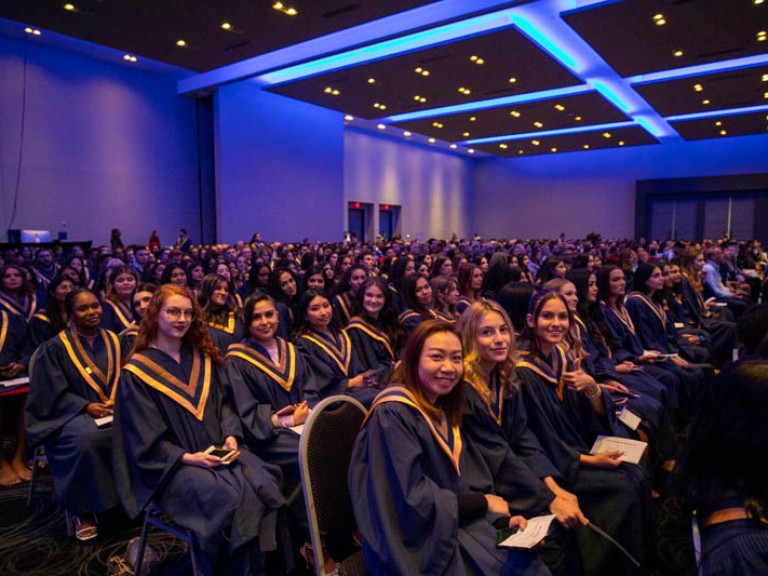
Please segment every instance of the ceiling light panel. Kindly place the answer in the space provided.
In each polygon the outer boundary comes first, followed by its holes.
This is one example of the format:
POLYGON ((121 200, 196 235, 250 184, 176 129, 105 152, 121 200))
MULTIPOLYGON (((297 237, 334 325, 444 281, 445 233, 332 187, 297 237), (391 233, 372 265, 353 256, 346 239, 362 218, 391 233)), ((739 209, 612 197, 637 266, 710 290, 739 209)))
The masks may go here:
POLYGON ((715 62, 768 52, 768 42, 756 42, 758 31, 768 29, 768 4, 757 5, 747 0, 715 0, 693 1, 651 0, 624 0, 564 14, 563 18, 578 33, 623 77, 711 62, 715 62), (665 24, 657 25, 660 14, 665 24))
POLYGON ((485 100, 578 85, 580 81, 515 29, 508 28, 503 30, 351 68, 347 68, 273 87, 268 90, 287 96, 310 101, 364 117, 378 117, 372 113, 371 103, 375 101, 388 102, 387 114, 391 115, 461 104, 470 101, 485 100), (340 86, 343 95, 330 103, 316 98, 317 90, 329 85, 340 86), (482 55, 483 65, 477 65, 478 55, 482 55), (414 99, 414 94, 425 98, 426 102, 414 99), (376 78, 375 84, 368 84, 368 78, 376 78), (514 83, 508 82, 511 75, 518 80, 514 83))
POLYGON ((529 139, 479 145, 472 145, 476 149, 491 154, 508 158, 517 158, 538 155, 550 155, 589 150, 588 151, 657 144, 657 140, 646 131, 637 127, 628 127, 610 131, 611 139, 603 136, 604 130, 580 133, 551 136, 539 136, 529 139), (557 152, 552 152, 553 147, 557 152), (500 145, 505 144, 506 148, 500 145))
POLYGON ((663 116, 668 116, 705 111, 709 109, 718 109, 738 108, 766 103, 763 97, 767 85, 762 80, 763 75, 768 74, 768 66, 763 66, 729 71, 697 77, 687 77, 682 79, 636 85, 635 89, 663 116))
POLYGON ((467 139, 463 135, 465 131, 470 131, 472 139, 531 132, 537 129, 533 122, 540 122, 546 130, 581 127, 581 126, 625 121, 629 118, 597 94, 590 93, 495 108, 433 118, 409 121, 395 124, 402 128, 452 141, 467 139), (440 130, 434 127, 433 122, 439 122, 443 126, 440 130))
POLYGON ((768 123, 767 112, 763 111, 750 114, 743 114, 732 116, 723 116, 716 118, 705 118, 683 121, 672 121, 672 125, 684 139, 689 141, 705 139, 763 134, 768 134, 768 123))

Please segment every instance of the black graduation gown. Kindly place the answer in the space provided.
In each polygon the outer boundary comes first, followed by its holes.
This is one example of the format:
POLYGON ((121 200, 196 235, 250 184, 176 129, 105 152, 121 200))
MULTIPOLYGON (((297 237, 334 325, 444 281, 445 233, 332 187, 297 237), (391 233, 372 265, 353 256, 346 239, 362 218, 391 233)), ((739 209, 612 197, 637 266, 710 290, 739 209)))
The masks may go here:
POLYGON ((284 474, 294 479, 298 479, 298 453, 300 436, 291 430, 272 426, 272 415, 280 409, 303 401, 305 388, 315 389, 314 379, 308 368, 304 359, 297 351, 294 345, 280 338, 276 338, 279 356, 279 365, 274 363, 265 349, 250 339, 245 339, 237 344, 230 345, 227 355, 227 369, 231 396, 241 421, 246 445, 267 462, 278 465, 283 469, 284 474))
POLYGON ((361 402, 364 406, 369 407, 380 390, 376 387, 362 387, 348 388, 349 379, 361 373, 364 369, 353 348, 349 337, 345 332, 331 329, 333 334, 332 338, 314 331, 310 333, 301 335, 296 342, 296 348, 304 357, 314 377, 316 388, 305 391, 306 398, 311 408, 327 397, 339 394, 348 394, 361 402))
POLYGON ((181 463, 184 454, 202 452, 212 445, 221 446, 227 436, 234 436, 242 445, 242 431, 238 417, 225 398, 224 371, 213 364, 210 358, 186 345, 182 347, 180 364, 160 350, 151 348, 133 355, 123 369, 115 414, 115 479, 123 506, 130 517, 138 516, 152 498, 174 522, 194 533, 203 551, 212 559, 225 550, 231 553, 245 546, 255 546, 256 538, 260 537, 262 550, 273 549, 275 544, 274 524, 276 512, 284 503, 280 488, 280 470, 276 467, 267 465, 241 445, 241 456, 230 465, 207 469, 181 463))
POLYGON ((243 334, 243 326, 241 322, 234 311, 229 311, 226 322, 212 321, 208 321, 207 325, 209 334, 214 342, 221 352, 222 356, 226 354, 230 345, 239 342, 243 334))
POLYGON ((102 301, 103 315, 102 324, 102 328, 112 331, 117 334, 130 327, 134 321, 134 316, 132 311, 129 307, 122 303, 113 301, 108 298, 102 301))
POLYGON ((378 398, 354 445, 349 472, 349 484, 356 520, 364 538, 363 551, 367 567, 372 574, 428 576, 473 574, 480 575, 503 574, 550 574, 531 552, 515 551, 496 547, 496 529, 484 518, 465 521, 459 518, 457 495, 471 493, 463 472, 465 464, 464 438, 458 425, 449 424, 446 438, 403 386, 389 386, 378 398))
POLYGON ((10 314, 4 310, 0 310, 0 367, 4 367, 8 366, 12 363, 19 363, 28 364, 28 359, 25 354, 26 342, 26 324, 20 315, 10 314))
POLYGON ((588 399, 582 394, 570 390, 562 382, 562 374, 568 368, 565 352, 556 346, 550 359, 544 360, 528 356, 517 364, 517 373, 522 382, 521 391, 526 407, 529 425, 563 479, 564 487, 577 495, 582 509, 591 521, 614 537, 644 566, 640 571, 617 549, 587 528, 579 528, 579 535, 586 574, 636 574, 648 571, 652 562, 653 514, 650 492, 644 471, 638 466, 625 463, 614 469, 594 468, 581 465, 580 456, 588 453, 597 435, 627 436, 612 416, 612 407, 607 396, 602 396, 606 412, 606 417, 598 417, 588 399))
POLYGON ((334 313, 334 317, 340 327, 346 327, 346 326, 352 317, 352 295, 348 292, 344 292, 333 297, 332 301, 332 305, 334 313))
POLYGON ((377 380, 380 385, 388 383, 393 370, 397 355, 387 334, 370 320, 357 316, 352 319, 344 330, 349 337, 353 348, 362 365, 364 370, 377 369, 377 380))
POLYGON ((36 349, 46 341, 50 339, 55 335, 51 321, 44 312, 37 313, 28 321, 26 333, 27 342, 25 356, 29 359, 36 349))
POLYGON ((89 403, 104 403, 114 401, 120 373, 121 352, 117 336, 112 332, 101 330, 92 348, 71 329, 67 328, 40 347, 31 379, 25 418, 30 446, 44 445, 53 477, 56 497, 67 509, 78 515, 110 509, 117 505, 112 470, 112 427, 98 428, 93 418, 84 411, 89 403))
POLYGON ((18 300, 7 294, 0 292, 0 310, 5 311, 13 315, 19 315, 25 322, 32 318, 37 311, 40 304, 38 297, 34 294, 28 296, 24 296, 18 300))

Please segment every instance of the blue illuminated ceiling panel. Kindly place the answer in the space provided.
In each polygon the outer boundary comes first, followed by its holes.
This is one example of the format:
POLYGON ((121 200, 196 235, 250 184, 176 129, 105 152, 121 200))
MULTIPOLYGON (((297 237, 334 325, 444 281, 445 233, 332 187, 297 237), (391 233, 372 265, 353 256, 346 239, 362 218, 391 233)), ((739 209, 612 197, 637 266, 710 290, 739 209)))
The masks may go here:
MULTIPOLYGON (((504 29, 357 66, 344 68, 267 88, 276 93, 315 103, 366 118, 374 118, 433 109, 578 85, 582 82, 508 24, 504 29)), ((283 79, 286 75, 276 72, 263 76, 264 81, 283 79)), ((488 22, 499 22, 499 18, 494 16, 488 22)))
POLYGON ((475 149, 486 153, 509 158, 517 158, 535 155, 557 154, 567 152, 580 152, 656 144, 659 142, 642 128, 634 126, 627 127, 556 135, 551 136, 533 135, 526 138, 500 142, 472 145, 475 149))
POLYGON ((704 118, 696 118, 687 120, 673 121, 672 124, 685 140, 695 140, 750 135, 756 133, 755 126, 760 127, 763 134, 768 134, 768 106, 763 106, 761 111, 748 114, 736 114, 728 116, 704 118))
POLYGON ((408 121, 394 124, 400 128, 449 141, 473 141, 479 138, 563 129, 569 130, 600 123, 609 123, 627 121, 628 117, 593 90, 587 93, 469 112, 408 121))

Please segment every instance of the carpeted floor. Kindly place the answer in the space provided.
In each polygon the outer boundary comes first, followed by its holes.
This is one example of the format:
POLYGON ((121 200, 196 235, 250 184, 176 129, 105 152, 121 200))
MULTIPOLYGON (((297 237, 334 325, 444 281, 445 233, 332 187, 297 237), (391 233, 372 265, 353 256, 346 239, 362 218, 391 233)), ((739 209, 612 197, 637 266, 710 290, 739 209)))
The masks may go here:
MULTIPOLYGON (((49 474, 44 469, 38 476, 31 506, 26 505, 28 483, 0 489, 0 576, 107 576, 109 558, 116 555, 125 556, 127 542, 140 534, 141 526, 139 522, 129 524, 124 517, 117 515, 106 515, 100 518, 100 537, 90 543, 79 543, 72 537, 67 537, 65 513, 53 500, 52 486, 49 474)), ((658 569, 654 572, 656 576, 692 576, 696 574, 691 546, 689 521, 676 512, 669 502, 657 500, 658 569)), ((191 573, 186 544, 161 530, 151 529, 149 543, 162 561, 153 574, 165 576, 181 576, 191 573)))

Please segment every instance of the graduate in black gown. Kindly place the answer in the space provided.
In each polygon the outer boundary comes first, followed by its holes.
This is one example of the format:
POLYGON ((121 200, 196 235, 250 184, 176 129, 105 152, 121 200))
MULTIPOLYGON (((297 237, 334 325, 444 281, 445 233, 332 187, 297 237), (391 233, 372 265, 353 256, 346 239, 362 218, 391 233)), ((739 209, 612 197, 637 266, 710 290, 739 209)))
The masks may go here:
POLYGON ((526 525, 523 516, 511 516, 508 502, 496 494, 472 491, 464 475, 467 440, 460 429, 464 387, 458 385, 463 371, 461 343, 449 322, 429 321, 418 326, 406 344, 402 362, 394 376, 396 382, 379 395, 355 443, 349 471, 349 484, 356 520, 364 538, 363 550, 366 564, 372 574, 436 576, 440 575, 549 574, 549 570, 530 552, 496 547, 496 527, 489 520, 497 519, 506 525, 526 525))
MULTIPOLYGON (((467 437, 467 478, 471 485, 483 486, 484 478, 490 477, 497 493, 509 501, 511 507, 527 516, 550 512, 555 514, 562 527, 571 528, 588 524, 575 495, 561 487, 562 480, 527 426, 527 420, 515 373, 517 355, 511 321, 498 303, 491 301, 480 301, 472 304, 465 310, 456 327, 464 348, 465 403, 462 418, 462 428, 467 437), (500 425, 505 414, 508 420, 510 436, 500 425)), ((544 544, 536 547, 537 554, 555 574, 572 575, 581 574, 581 560, 575 535, 556 529, 544 544)))
POLYGON ((134 320, 131 304, 131 298, 138 283, 138 275, 135 269, 129 266, 118 266, 109 270, 109 277, 107 287, 107 295, 103 302, 104 314, 102 327, 118 334, 130 326, 134 320))
POLYGON ((369 276, 369 272, 367 268, 360 264, 356 264, 347 269, 343 276, 341 281, 337 287, 332 302, 335 318, 338 324, 341 328, 345 327, 351 319, 354 313, 354 302, 357 296, 358 290, 369 276))
POLYGON ((230 283, 227 278, 219 274, 208 274, 204 278, 198 297, 198 302, 203 311, 210 335, 212 339, 219 349, 222 355, 226 354, 229 345, 238 342, 243 330, 236 301, 230 289, 230 283))
POLYGON ((430 283, 426 276, 418 274, 406 277, 403 284, 403 293, 402 291, 404 309, 399 316, 399 321, 408 334, 419 324, 426 320, 430 320, 439 319, 438 315, 433 309, 433 291, 430 283))
MULTIPOLYGON (((26 439, 23 417, 23 406, 27 395, 22 392, 27 389, 23 386, 14 387, 15 393, 11 393, 11 389, 1 388, 7 392, 0 399, 0 424, 3 428, 3 432, 11 435, 15 440, 15 450, 7 459, 4 447, 0 447, 0 486, 7 486, 31 479, 31 474, 25 463, 26 439)), ((12 314, 0 309, 0 380, 11 380, 24 376, 27 370, 28 359, 25 354, 25 323, 22 315, 12 314)))
POLYGON ((23 267, 12 264, 8 264, 0 268, 0 309, 14 315, 20 315, 26 322, 36 313, 39 304, 33 283, 29 281, 29 274, 23 267))
POLYGON ((226 397, 225 374, 221 356, 209 336, 201 312, 188 289, 173 285, 163 285, 155 292, 141 325, 133 354, 123 369, 115 414, 115 479, 123 506, 130 517, 137 517, 152 499, 177 524, 192 531, 204 556, 204 567, 207 574, 251 574, 261 572, 263 566, 261 552, 275 548, 275 523, 277 510, 285 503, 280 488, 280 469, 265 464, 242 446, 243 436, 239 419, 226 397), (212 446, 230 451, 240 449, 240 455, 227 465, 206 450, 212 446))
POLYGON ((132 349, 136 338, 139 332, 139 325, 147 310, 153 294, 157 289, 157 285, 153 283, 141 283, 136 289, 131 299, 131 303, 134 320, 130 326, 118 334, 124 355, 128 355, 132 349))
POLYGON ((75 286, 71 279, 62 275, 58 275, 51 280, 48 286, 48 293, 44 308, 33 316, 27 324, 27 339, 26 354, 28 359, 40 345, 62 331, 67 325, 69 319, 67 315, 64 303, 67 295, 75 286))
POLYGON ((636 465, 622 463, 620 452, 589 454, 597 435, 626 436, 613 415, 613 404, 591 377, 568 360, 565 351, 560 347, 573 321, 564 298, 557 292, 541 291, 532 297, 523 338, 529 348, 517 365, 517 373, 522 382, 521 390, 528 417, 528 423, 551 461, 558 469, 565 488, 577 495, 581 506, 590 520, 620 542, 641 565, 639 569, 616 548, 589 530, 582 528, 579 534, 586 574, 624 573, 628 574, 647 573, 653 565, 652 542, 653 528, 650 492, 643 469, 636 465))
POLYGON ((358 291, 355 307, 358 311, 350 321, 345 330, 359 359, 365 370, 375 369, 378 384, 386 384, 389 380, 399 355, 405 336, 404 330, 398 321, 392 302, 392 293, 389 289, 386 281, 380 277, 373 277, 367 279, 358 291))
POLYGON ((68 293, 65 304, 71 320, 69 327, 41 346, 32 372, 25 417, 29 443, 32 447, 44 446, 53 478, 56 497, 74 516, 75 534, 79 540, 87 540, 98 536, 93 513, 112 509, 118 502, 112 471, 112 426, 99 427, 95 420, 112 415, 120 372, 121 352, 116 333, 99 328, 102 322, 102 307, 96 295, 87 289, 77 288, 68 293))
POLYGON ((297 350, 302 354, 310 369, 315 381, 315 388, 306 392, 306 398, 311 408, 325 398, 338 394, 349 394, 368 407, 378 392, 376 373, 366 373, 351 343, 349 336, 337 327, 331 302, 324 293, 314 290, 307 290, 300 298, 297 309, 297 324, 295 338, 297 350))
POLYGON ((277 336, 279 318, 275 302, 270 296, 258 292, 246 299, 244 311, 245 330, 242 341, 230 345, 226 359, 232 396, 242 423, 246 446, 266 461, 280 466, 286 479, 285 487, 287 494, 299 483, 298 452, 300 435, 290 428, 303 425, 309 413, 309 407, 304 398, 306 388, 314 389, 314 379, 302 355, 298 353, 294 345, 277 336))
POLYGON ((768 411, 768 361, 763 357, 750 359, 731 365, 714 380, 705 384, 699 411, 691 424, 688 442, 684 448, 674 480, 675 491, 684 510, 694 514, 700 535, 701 555, 697 558, 699 574, 704 576, 755 575, 768 573, 768 471, 763 456, 768 450, 768 429, 765 425, 765 416, 768 411))

